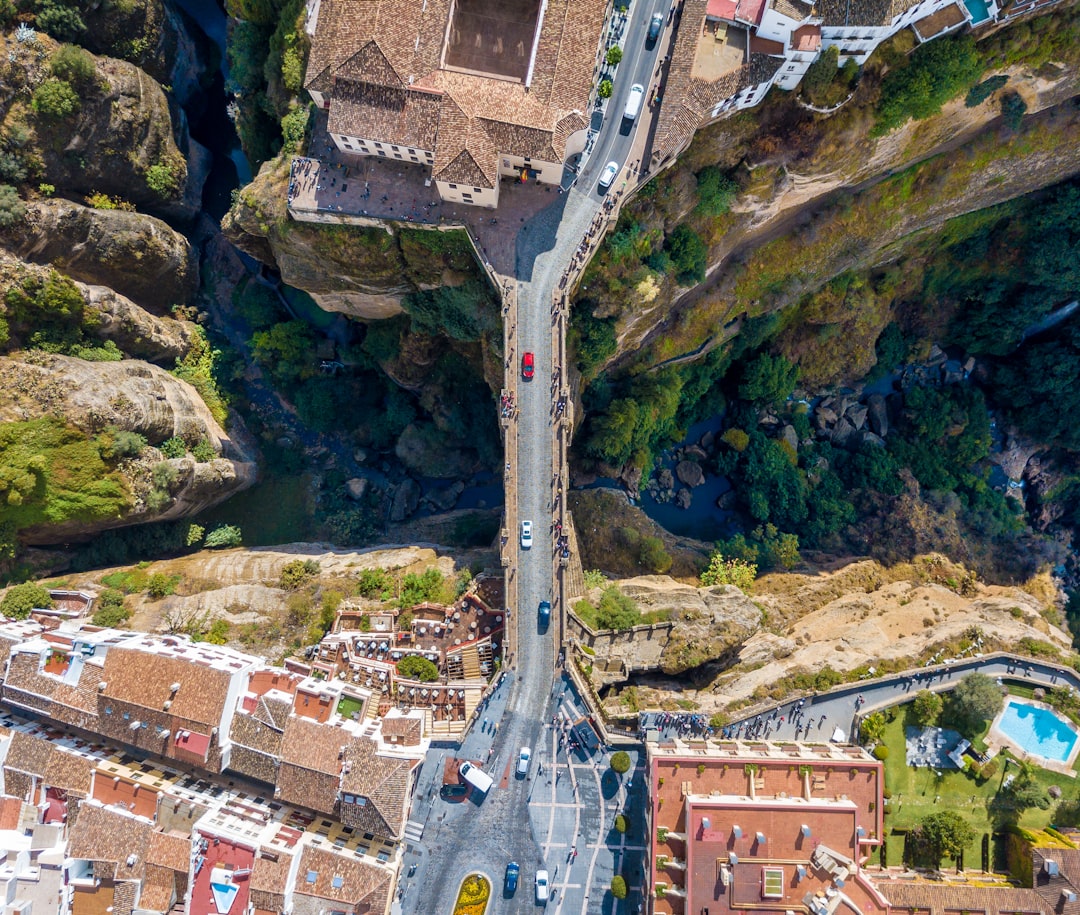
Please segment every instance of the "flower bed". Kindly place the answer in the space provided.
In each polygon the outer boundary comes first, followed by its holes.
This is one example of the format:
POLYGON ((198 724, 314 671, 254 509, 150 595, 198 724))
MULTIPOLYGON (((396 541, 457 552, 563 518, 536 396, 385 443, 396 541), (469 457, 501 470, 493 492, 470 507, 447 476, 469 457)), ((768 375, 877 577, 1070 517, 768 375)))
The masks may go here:
POLYGON ((488 879, 482 875, 474 873, 467 876, 462 883, 459 889, 453 915, 484 915, 491 895, 491 885, 488 879))

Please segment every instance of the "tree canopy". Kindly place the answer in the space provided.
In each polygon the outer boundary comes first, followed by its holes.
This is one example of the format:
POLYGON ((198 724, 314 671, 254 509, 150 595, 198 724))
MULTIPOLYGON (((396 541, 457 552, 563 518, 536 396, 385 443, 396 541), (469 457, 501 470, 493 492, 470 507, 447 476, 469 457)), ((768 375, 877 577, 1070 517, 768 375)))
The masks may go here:
POLYGON ((918 828, 918 833, 926 853, 933 865, 939 869, 943 858, 947 856, 955 860, 962 854, 964 849, 973 839, 975 834, 973 828, 957 813, 946 809, 924 817, 918 828))
POLYGON ((50 596, 48 589, 34 583, 28 582, 11 586, 0 602, 0 614, 9 618, 18 620, 27 618, 33 609, 48 609, 53 607, 54 603, 50 596))
POLYGON ((994 717, 1003 705, 1003 697, 1001 689, 990 677, 980 673, 970 673, 960 680, 951 695, 951 703, 950 716, 961 730, 966 730, 969 735, 980 728, 983 722, 994 717))
POLYGON ((936 724, 944 706, 944 701, 939 694, 925 688, 917 693, 912 704, 912 711, 915 721, 920 725, 928 727, 936 724))

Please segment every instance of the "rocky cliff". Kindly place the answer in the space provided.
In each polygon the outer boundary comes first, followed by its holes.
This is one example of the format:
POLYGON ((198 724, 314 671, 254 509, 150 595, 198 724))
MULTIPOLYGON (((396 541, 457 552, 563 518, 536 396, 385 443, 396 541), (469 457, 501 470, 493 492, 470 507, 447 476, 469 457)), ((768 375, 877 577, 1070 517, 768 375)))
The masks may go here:
POLYGON ((12 229, 9 245, 19 257, 37 264, 50 264, 80 282, 109 288, 157 314, 167 314, 171 306, 188 304, 198 287, 199 273, 195 253, 187 239, 160 220, 145 214, 120 210, 92 209, 67 200, 56 199, 32 203, 28 206, 25 221, 12 229))
MULTIPOLYGON (((217 423, 195 388, 154 365, 139 361, 97 362, 35 352, 0 358, 0 430, 34 429, 35 438, 22 443, 37 448, 38 459, 26 462, 32 472, 44 474, 43 494, 36 491, 19 498, 20 507, 43 499, 43 512, 24 515, 31 523, 20 525, 19 538, 23 544, 60 543, 111 528, 155 520, 168 520, 190 516, 252 484, 257 474, 252 455, 217 423), (115 486, 109 513, 77 511, 68 514, 63 504, 64 476, 76 468, 61 470, 66 448, 74 443, 70 435, 48 438, 34 425, 35 421, 60 417, 94 444, 96 461, 106 460, 100 473, 77 488, 74 495, 88 498, 96 493, 106 475, 115 486), (165 462, 156 447, 144 448, 124 461, 106 450, 100 433, 118 431, 139 433, 152 447, 176 436, 190 445, 207 442, 217 457, 201 462, 190 455, 165 462), (160 463, 169 463, 170 470, 154 472, 160 463)), ((0 442, 10 451, 21 443, 17 440, 0 442)))

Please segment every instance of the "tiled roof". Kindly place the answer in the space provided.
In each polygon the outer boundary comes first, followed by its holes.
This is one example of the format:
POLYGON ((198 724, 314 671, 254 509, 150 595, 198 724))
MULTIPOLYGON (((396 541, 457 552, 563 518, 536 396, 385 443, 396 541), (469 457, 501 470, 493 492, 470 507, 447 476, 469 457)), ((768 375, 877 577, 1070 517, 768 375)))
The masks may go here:
POLYGON ((102 678, 107 684, 103 693, 105 697, 127 702, 161 713, 167 700, 171 702, 168 714, 172 717, 213 727, 220 723, 228 692, 230 673, 186 660, 146 651, 115 646, 106 655, 102 678), (174 694, 170 688, 175 682, 181 685, 174 694))
POLYGON ((277 758, 239 745, 233 745, 230 752, 228 768, 232 772, 270 784, 274 784, 277 780, 279 769, 279 764, 277 758))
POLYGON ((815 7, 816 14, 822 19, 825 27, 871 27, 888 25, 897 17, 916 4, 919 0, 817 0, 815 7))
POLYGON ((1080 915, 1080 899, 1076 890, 1080 887, 1080 850, 1073 848, 1034 848, 1032 852, 1032 868, 1034 888, 1049 907, 1053 908, 1058 915, 1080 915), (1057 876, 1049 873, 1046 866, 1047 862, 1054 862, 1057 866, 1057 876), (1072 901, 1067 898, 1064 891, 1071 891, 1075 897, 1072 901))
POLYGON ((21 640, 14 637, 15 636, 0 635, 0 670, 2 670, 8 659, 12 647, 20 643, 21 640))
POLYGON ((145 867, 138 904, 140 910, 159 913, 165 913, 170 911, 176 899, 176 876, 175 872, 167 868, 147 863, 145 867))
POLYGON ((84 802, 80 807, 79 817, 71 830, 69 840, 69 857, 110 863, 112 866, 107 874, 95 867, 95 877, 115 876, 116 880, 141 879, 152 829, 150 822, 99 805, 84 802), (137 857, 132 867, 126 864, 132 854, 137 857))
POLYGON ((33 788, 33 777, 25 773, 5 769, 4 776, 4 790, 6 794, 28 802, 32 800, 30 796, 33 788))
POLYGON ((11 796, 0 796, 0 830, 13 830, 17 829, 20 821, 23 802, 19 798, 11 796))
POLYGON ((280 753, 283 739, 282 731, 266 724, 252 716, 240 713, 233 717, 230 729, 230 739, 234 744, 238 744, 260 752, 276 756, 280 753))
POLYGON ((292 699, 280 699, 261 695, 252 716, 265 724, 283 731, 292 707, 292 699))
POLYGON ((147 862, 187 875, 191 862, 191 856, 192 844, 190 838, 182 836, 159 832, 155 832, 151 835, 147 853, 147 862))
POLYGON ((814 4, 805 0, 773 0, 772 7, 775 11, 781 14, 797 21, 801 21, 809 17, 813 10, 814 4))
POLYGON ((16 697, 17 701, 24 701, 28 705, 45 710, 49 709, 49 702, 35 701, 24 693, 50 698, 60 681, 53 677, 39 674, 40 658, 36 652, 21 651, 12 654, 6 676, 3 683, 5 695, 11 690, 20 690, 24 695, 16 697))
POLYGON ((966 912, 970 915, 1032 915, 1052 915, 1054 908, 1046 903, 1035 890, 1006 887, 983 887, 944 885, 939 883, 903 883, 891 881, 879 884, 878 888, 894 908, 920 910, 931 915, 941 915, 945 913, 966 912))
POLYGON ((568 114, 586 115, 604 18, 605 0, 548 0, 538 40, 530 87, 519 81, 475 73, 440 69, 450 13, 450 0, 322 0, 304 86, 331 96, 329 127, 331 132, 421 148, 436 154, 433 173, 442 180, 488 188, 497 180, 496 152, 562 161, 568 132, 557 129, 568 114), (483 129, 477 122, 480 118, 503 125, 503 129, 483 129), (529 128, 543 137, 504 128, 529 128))
POLYGON ((301 859, 295 890, 297 894, 315 897, 356 907, 360 911, 379 913, 384 911, 392 882, 392 875, 388 870, 361 861, 310 847, 305 849, 301 859), (314 875, 314 882, 308 882, 308 875, 314 875))
POLYGON ((291 717, 285 729, 281 752, 281 766, 276 780, 278 797, 287 802, 296 803, 314 810, 330 813, 336 809, 342 759, 341 755, 342 747, 350 741, 351 735, 339 728, 318 723, 302 717, 291 717))
POLYGON ((261 849, 255 860, 250 879, 251 901, 254 907, 279 912, 284 908, 285 896, 289 873, 294 857, 278 849, 261 849))
POLYGON ((14 731, 11 735, 11 744, 4 762, 4 768, 31 774, 39 777, 43 776, 50 757, 51 746, 50 742, 42 738, 35 737, 20 731, 14 731))
POLYGON ((53 745, 50 750, 42 782, 48 786, 58 788, 84 797, 89 796, 94 762, 80 755, 65 751, 53 745))
POLYGON ((369 800, 365 805, 342 804, 341 817, 344 823, 384 836, 400 836, 404 823, 404 810, 414 761, 378 755, 373 740, 360 739, 351 743, 345 750, 346 771, 342 773, 341 788, 343 793, 361 795, 369 800))
POLYGON ((397 738, 403 740, 419 740, 422 735, 422 723, 420 719, 412 716, 385 717, 381 724, 381 732, 384 738, 397 738))

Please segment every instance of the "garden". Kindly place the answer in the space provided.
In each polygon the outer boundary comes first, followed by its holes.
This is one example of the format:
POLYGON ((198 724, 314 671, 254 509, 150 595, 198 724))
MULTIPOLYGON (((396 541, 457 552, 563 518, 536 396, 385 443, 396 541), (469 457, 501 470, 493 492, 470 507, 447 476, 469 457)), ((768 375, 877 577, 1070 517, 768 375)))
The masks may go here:
POLYGON ((484 915, 487 908, 491 893, 491 882, 484 876, 476 872, 467 876, 462 883, 459 889, 453 915, 484 915))

